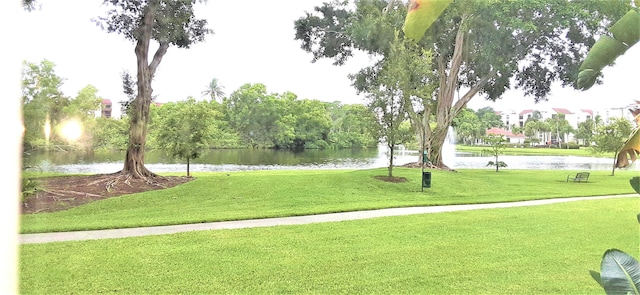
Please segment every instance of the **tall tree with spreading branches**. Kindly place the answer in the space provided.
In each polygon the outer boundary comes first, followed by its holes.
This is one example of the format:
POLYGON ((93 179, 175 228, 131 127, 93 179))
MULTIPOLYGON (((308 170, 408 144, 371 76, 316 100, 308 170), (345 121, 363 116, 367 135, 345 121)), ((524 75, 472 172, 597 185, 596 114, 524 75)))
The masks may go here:
MULTIPOLYGON (((437 167, 448 168, 442 160, 442 147, 454 117, 477 95, 493 101, 501 98, 506 90, 516 88, 538 101, 545 101, 551 90, 551 84, 556 80, 565 86, 572 85, 577 77, 579 60, 583 59, 587 48, 595 42, 595 37, 605 32, 606 27, 630 9, 627 1, 505 0, 492 1, 482 0, 452 2, 423 34, 414 34, 412 40, 433 54, 431 77, 426 83, 434 86, 432 92, 416 91, 410 94, 413 103, 407 104, 417 116, 411 116, 413 125, 419 122, 423 128, 414 128, 426 137, 425 141, 430 161, 437 167)), ((335 59, 335 64, 343 64, 357 50, 363 51, 379 59, 387 57, 394 30, 403 26, 407 7, 381 0, 355 0, 355 6, 345 1, 325 3, 310 13, 295 21, 296 39, 301 41, 303 50, 313 53, 314 60, 325 58, 335 59)), ((358 74, 373 76, 378 75, 374 67, 358 74)))
POLYGON ((135 52, 137 60, 137 70, 136 95, 130 106, 128 112, 130 123, 129 140, 122 174, 137 178, 155 177, 156 175, 144 166, 144 157, 147 131, 149 120, 149 109, 152 97, 152 90, 151 83, 158 67, 170 46, 175 46, 179 48, 188 48, 195 43, 203 41, 206 35, 212 31, 207 28, 207 21, 203 19, 197 19, 194 14, 194 6, 197 0, 104 0, 105 4, 111 7, 106 17, 100 17, 96 21, 101 27, 109 32, 122 34, 125 38, 135 43, 135 52), (150 57, 150 48, 152 40, 158 43, 158 47, 152 57, 150 57))

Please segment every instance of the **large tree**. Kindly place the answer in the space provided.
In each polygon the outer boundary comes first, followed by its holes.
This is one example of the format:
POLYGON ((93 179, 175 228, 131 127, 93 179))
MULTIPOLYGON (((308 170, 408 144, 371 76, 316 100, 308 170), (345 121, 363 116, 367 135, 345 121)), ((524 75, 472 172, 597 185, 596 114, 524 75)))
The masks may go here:
POLYGON ((22 92, 23 114, 25 130, 24 137, 24 145, 33 147, 48 146, 49 142, 57 142, 57 137, 56 133, 51 132, 65 117, 63 110, 68 107, 70 99, 63 94, 61 90, 64 80, 55 73, 55 64, 47 60, 43 60, 39 64, 28 62, 23 62, 22 83, 22 92))
POLYGON ((327 103, 327 107, 332 124, 329 134, 329 140, 334 148, 350 148, 373 147, 377 145, 378 140, 375 134, 375 129, 371 122, 375 122, 376 118, 368 109, 365 105, 359 104, 351 104, 343 105, 338 102, 327 103))
POLYGON ((592 142, 592 140, 594 133, 595 122, 593 119, 589 118, 588 119, 582 122, 578 123, 578 127, 576 131, 575 136, 576 140, 582 140, 582 144, 585 146, 590 146, 592 142))
POLYGON ((483 126, 483 128, 488 129, 496 127, 500 128, 504 127, 504 123, 503 123, 501 118, 492 107, 484 107, 479 109, 476 113, 483 126))
POLYGON ((105 17, 101 17, 97 21, 106 31, 122 34, 127 39, 135 43, 135 52, 137 60, 137 70, 136 97, 131 103, 128 114, 130 119, 129 140, 122 174, 138 178, 157 176, 144 166, 144 157, 149 119, 149 109, 153 91, 151 83, 158 67, 170 46, 176 46, 180 48, 188 48, 193 44, 204 40, 205 35, 211 31, 206 27, 207 21, 203 19, 197 19, 194 15, 194 6, 197 0, 105 0, 104 3, 112 7, 105 17), (158 43, 158 47, 152 57, 150 57, 150 48, 152 40, 158 43))
MULTIPOLYGON (((447 167, 442 161, 442 146, 453 119, 467 104, 471 99, 479 94, 490 100, 498 100, 507 89, 517 88, 538 101, 545 100, 550 92, 552 82, 559 81, 565 86, 573 83, 577 76, 578 61, 582 59, 587 47, 595 42, 594 37, 604 32, 607 26, 626 12, 629 7, 627 1, 582 1, 550 0, 486 1, 454 1, 432 25, 418 44, 433 53, 432 79, 426 83, 436 86, 431 93, 417 91, 411 94, 414 103, 408 104, 418 116, 413 116, 412 121, 423 126, 415 130, 426 135, 426 148, 433 164, 440 167, 447 167), (433 119, 424 119, 433 113, 433 119)), ((326 3, 295 22, 297 40, 302 41, 302 49, 313 53, 314 60, 321 58, 333 58, 336 64, 342 64, 357 50, 362 50, 374 56, 385 58, 388 54, 394 30, 402 26, 405 7, 392 5, 382 0, 355 0, 355 6, 349 5, 346 1, 326 3)), ((377 75, 376 70, 362 74, 377 75)))
POLYGON ((468 108, 465 108, 458 113, 454 119, 452 125, 455 128, 457 141, 460 143, 471 145, 477 142, 478 139, 485 135, 486 130, 487 130, 481 121, 476 112, 468 108))

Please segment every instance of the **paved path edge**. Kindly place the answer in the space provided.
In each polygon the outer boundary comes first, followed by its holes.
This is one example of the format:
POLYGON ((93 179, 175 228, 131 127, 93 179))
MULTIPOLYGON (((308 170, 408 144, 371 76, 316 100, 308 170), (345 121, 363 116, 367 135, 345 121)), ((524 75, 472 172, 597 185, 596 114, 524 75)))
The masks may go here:
POLYGON ((81 231, 27 234, 20 234, 19 238, 20 244, 31 244, 57 242, 121 238, 171 234, 193 231, 250 228, 308 224, 315 223, 344 221, 383 217, 407 215, 450 212, 486 209, 505 208, 542 205, 577 201, 616 198, 640 197, 637 193, 636 194, 620 195, 562 198, 509 202, 477 204, 450 205, 392 208, 311 215, 274 218, 257 219, 176 225, 116 229, 81 231))

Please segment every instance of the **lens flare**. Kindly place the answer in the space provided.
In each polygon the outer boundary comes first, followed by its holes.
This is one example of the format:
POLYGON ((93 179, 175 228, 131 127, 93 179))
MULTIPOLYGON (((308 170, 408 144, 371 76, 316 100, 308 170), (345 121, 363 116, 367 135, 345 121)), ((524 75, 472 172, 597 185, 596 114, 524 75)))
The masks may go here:
POLYGON ((76 120, 70 120, 63 123, 60 130, 62 136, 68 140, 71 141, 75 141, 79 139, 81 137, 82 133, 82 127, 80 122, 76 120))
POLYGON ((46 116, 44 128, 44 132, 46 143, 48 144, 50 138, 51 132, 51 126, 50 121, 48 113, 46 116))

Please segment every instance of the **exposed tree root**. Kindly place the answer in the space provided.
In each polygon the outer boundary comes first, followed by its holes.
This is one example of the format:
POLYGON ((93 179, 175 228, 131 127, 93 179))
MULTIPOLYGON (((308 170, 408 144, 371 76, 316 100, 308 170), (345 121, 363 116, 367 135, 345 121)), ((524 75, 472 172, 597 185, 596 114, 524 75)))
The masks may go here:
POLYGON ((161 188, 166 188, 166 186, 162 185, 164 178, 165 177, 157 175, 142 177, 144 176, 136 176, 130 173, 126 173, 121 171, 115 173, 102 175, 101 177, 87 184, 88 185, 99 185, 104 182, 105 191, 110 192, 119 184, 121 183, 128 186, 128 187, 132 187, 132 181, 137 181, 141 180, 149 185, 153 185, 157 186, 161 188))
POLYGON ((35 194, 24 199, 22 203, 22 212, 26 214, 44 212, 50 212, 64 210, 90 202, 107 198, 135 193, 172 187, 184 183, 188 182, 194 178, 171 176, 158 176, 154 177, 138 178, 120 172, 110 174, 71 176, 49 177, 42 180, 41 183, 42 189, 36 192, 35 194))
POLYGON ((102 197, 99 195, 85 192, 81 192, 69 190, 42 190, 45 192, 53 195, 65 197, 68 194, 85 196, 96 197, 102 197))

